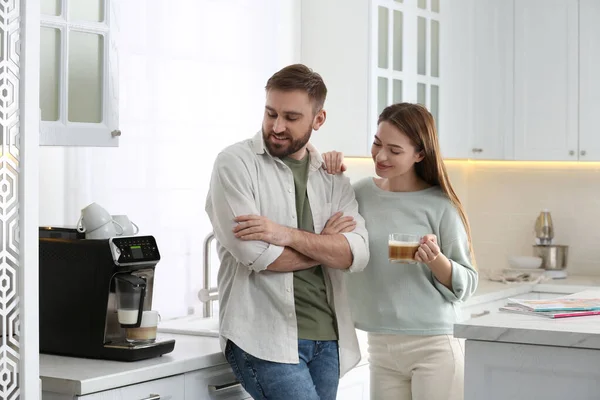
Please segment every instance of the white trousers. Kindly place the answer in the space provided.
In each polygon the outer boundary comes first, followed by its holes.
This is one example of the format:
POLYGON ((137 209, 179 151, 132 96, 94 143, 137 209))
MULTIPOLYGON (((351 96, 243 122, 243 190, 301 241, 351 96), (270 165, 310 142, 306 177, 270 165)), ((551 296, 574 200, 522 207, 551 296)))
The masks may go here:
POLYGON ((395 335, 368 333, 370 373, 370 384, 371 400, 462 400, 464 391, 464 346, 462 341, 450 335, 420 336, 395 335))

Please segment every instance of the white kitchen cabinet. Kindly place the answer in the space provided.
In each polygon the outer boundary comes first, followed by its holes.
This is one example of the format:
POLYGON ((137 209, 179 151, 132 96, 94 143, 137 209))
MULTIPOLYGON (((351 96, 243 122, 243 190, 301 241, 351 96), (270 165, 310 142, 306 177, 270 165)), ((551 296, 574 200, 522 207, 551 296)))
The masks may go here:
POLYGON ((578 46, 578 2, 570 0, 515 0, 515 60, 514 69, 515 101, 514 105, 515 115, 515 160, 533 160, 574 161, 578 159, 578 68, 579 51, 578 46))
POLYGON ((442 107, 441 126, 448 125, 453 133, 451 137, 440 136, 442 147, 451 157, 496 160, 600 161, 600 136, 594 116, 600 107, 600 80, 597 72, 600 61, 600 2, 593 0, 457 0, 446 15, 442 27, 448 29, 443 36, 448 42, 441 48, 452 56, 443 53, 446 71, 450 70, 453 81, 443 81, 442 105, 452 98, 456 101, 449 107, 442 107), (464 139, 464 133, 458 133, 461 126, 468 136, 468 142, 456 143, 454 139, 464 139))
POLYGON ((600 374, 597 369, 600 362, 600 350, 552 346, 532 345, 473 340, 467 339, 465 351, 465 400, 507 400, 526 400, 535 399, 554 400, 575 399, 579 400, 590 399, 597 399, 600 392, 600 374))
POLYGON ((230 400, 251 399, 250 395, 242 388, 240 383, 236 379, 229 365, 224 363, 223 365, 186 373, 184 377, 185 381, 185 400, 198 400, 202 399, 219 400, 230 400))
POLYGON ((322 76, 328 89, 327 99, 324 107, 327 112, 327 120, 320 130, 313 133, 311 141, 321 152, 336 150, 341 151, 347 156, 364 156, 370 154, 370 135, 374 128, 368 120, 369 100, 368 84, 369 80, 369 41, 370 35, 369 26, 370 0, 349 0, 342 3, 332 0, 302 0, 301 39, 301 61, 322 76))
POLYGON ((449 158, 466 158, 466 146, 456 146, 463 138, 468 140, 464 115, 452 111, 451 105, 461 104, 461 94, 468 102, 468 97, 459 82, 468 82, 470 77, 463 67, 457 51, 467 51, 460 36, 455 40, 447 35, 451 31, 465 32, 460 8, 447 1, 419 2, 415 0, 400 2, 381 0, 349 0, 342 3, 334 0, 302 0, 301 61, 322 75, 328 90, 326 103, 327 121, 311 138, 311 142, 321 151, 338 150, 349 156, 369 157, 374 134, 377 128, 377 117, 384 107, 401 101, 424 104, 437 121, 443 156, 449 158), (454 10, 459 19, 445 26, 445 21, 454 10))
POLYGON ((99 146, 114 147, 118 146, 120 133, 118 125, 118 107, 119 89, 118 80, 117 29, 118 2, 113 0, 80 1, 76 0, 64 0, 60 1, 42 1, 41 14, 40 47, 40 146, 99 146))
POLYGON ((473 56, 474 34, 474 20, 475 0, 452 0, 451 4, 445 1, 441 3, 443 18, 440 29, 443 40, 440 50, 444 66, 441 72, 441 83, 440 98, 441 102, 438 131, 441 151, 444 158, 469 159, 469 143, 474 128, 473 121, 474 96, 472 94, 475 82, 473 78, 474 70, 473 56))
POLYGON ((444 158, 483 159, 512 159, 514 155, 514 114, 513 110, 514 98, 514 0, 455 0, 445 5, 441 29, 444 40, 441 57, 444 62, 444 73, 442 80, 439 138, 444 158))
MULTIPOLYGON (((199 400, 236 400, 251 399, 250 395, 241 387, 227 363, 216 366, 173 376, 109 390, 82 396, 76 396, 75 400, 199 400)), ((43 392, 43 400, 73 400, 72 396, 43 392)))
MULTIPOLYGON (((514 153, 513 132, 513 114, 514 88, 513 84, 514 42, 514 0, 476 0, 473 5, 474 13, 472 20, 476 34, 470 36, 474 40, 472 52, 468 55, 474 62, 472 74, 468 77, 474 83, 462 89, 472 88, 473 125, 468 147, 468 158, 473 159, 504 160, 513 158, 514 153)), ((455 62, 464 63, 464 59, 455 62)), ((457 112, 454 107, 450 112, 457 112)))
MULTIPOLYGON (((185 398, 184 393, 184 375, 177 375, 171 377, 160 379, 150 381, 115 389, 92 394, 83 396, 77 397, 78 400, 167 400, 180 400, 185 398)), ((200 396, 198 399, 202 399, 200 396)))
POLYGON ((337 397, 338 400, 368 400, 370 397, 370 373, 368 364, 364 364, 355 368, 349 372, 340 380, 337 397))
POLYGON ((596 0, 579 0, 580 9, 579 20, 579 138, 579 161, 600 161, 600 128, 597 117, 600 107, 600 2, 596 0))

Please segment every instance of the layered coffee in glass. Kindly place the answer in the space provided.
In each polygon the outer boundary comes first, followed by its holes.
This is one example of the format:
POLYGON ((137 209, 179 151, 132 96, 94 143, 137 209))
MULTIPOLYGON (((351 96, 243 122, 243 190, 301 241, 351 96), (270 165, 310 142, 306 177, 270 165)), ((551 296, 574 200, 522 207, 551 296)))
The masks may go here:
POLYGON ((392 263, 414 264, 418 262, 415 259, 415 255, 420 245, 420 238, 418 235, 399 233, 393 233, 389 235, 388 245, 389 253, 389 261, 392 263))

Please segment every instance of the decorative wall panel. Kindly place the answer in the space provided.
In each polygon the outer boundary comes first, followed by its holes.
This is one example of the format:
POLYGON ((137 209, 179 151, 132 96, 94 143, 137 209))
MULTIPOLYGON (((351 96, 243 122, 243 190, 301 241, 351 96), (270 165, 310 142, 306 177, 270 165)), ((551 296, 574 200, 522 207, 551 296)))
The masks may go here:
POLYGON ((0 155, 0 333, 2 333, 0 345, 0 399, 12 400, 20 398, 18 381, 20 338, 18 279, 19 261, 19 205, 18 188, 20 165, 19 86, 20 68, 19 60, 20 32, 20 0, 0 0, 0 155))

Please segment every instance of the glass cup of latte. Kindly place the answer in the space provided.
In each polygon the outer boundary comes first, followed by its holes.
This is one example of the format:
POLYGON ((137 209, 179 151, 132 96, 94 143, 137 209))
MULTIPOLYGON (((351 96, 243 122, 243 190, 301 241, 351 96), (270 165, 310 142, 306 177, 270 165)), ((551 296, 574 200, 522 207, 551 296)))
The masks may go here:
POLYGON ((157 332, 157 325, 160 320, 160 316, 158 312, 154 310, 143 311, 140 327, 136 328, 126 328, 126 338, 127 342, 135 344, 148 343, 154 342, 156 340, 157 332))
POLYGON ((415 255, 420 245, 420 236, 411 234, 393 233, 389 235, 388 245, 389 253, 389 261, 393 263, 416 264, 415 255))

